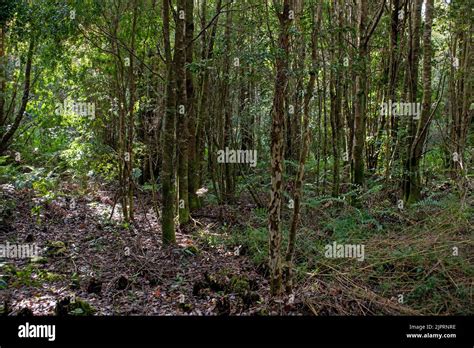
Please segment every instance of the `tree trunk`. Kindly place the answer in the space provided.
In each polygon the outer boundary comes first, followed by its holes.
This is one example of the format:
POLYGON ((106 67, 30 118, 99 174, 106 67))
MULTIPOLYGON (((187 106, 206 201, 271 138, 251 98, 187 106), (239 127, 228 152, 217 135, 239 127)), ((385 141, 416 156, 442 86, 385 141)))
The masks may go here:
POLYGON ((277 55, 276 60, 276 68, 275 89, 273 101, 271 133, 271 196, 269 206, 269 265, 271 276, 270 283, 272 295, 277 295, 281 293, 282 280, 281 267, 281 242, 282 238, 281 223, 281 212, 283 180, 284 142, 284 137, 285 107, 284 102, 287 96, 288 72, 289 38, 290 12, 289 0, 284 0, 282 13, 280 13, 279 7, 274 0, 274 3, 280 26, 278 45, 280 51, 277 55))
POLYGON ((6 72, 6 68, 7 64, 6 65, 5 48, 4 50, 5 42, 5 25, 0 23, 0 127, 4 127, 3 126, 6 120, 4 107, 5 103, 6 72))
POLYGON ((284 276, 286 292, 292 292, 293 282, 292 271, 297 229, 300 217, 300 212, 301 200, 303 192, 304 174, 305 165, 308 154, 310 138, 309 118, 310 116, 310 104, 313 94, 317 71, 317 37, 321 12, 321 3, 319 3, 316 14, 312 20, 311 61, 312 64, 310 72, 310 76, 304 96, 303 113, 303 137, 300 150, 298 170, 295 181, 294 208, 285 260, 284 276))
POLYGON ((366 107, 367 63, 368 49, 365 37, 367 17, 367 0, 358 0, 358 29, 357 48, 359 65, 356 69, 355 94, 354 137, 354 143, 352 152, 353 156, 352 183, 361 187, 364 185, 364 172, 365 168, 364 159, 365 135, 366 131, 366 121, 365 116, 366 107))
POLYGON ((179 221, 181 224, 189 221, 188 177, 188 115, 186 93, 187 88, 186 81, 186 40, 185 35, 186 21, 186 17, 193 15, 186 12, 186 0, 178 0, 178 11, 176 17, 174 65, 177 91, 177 109, 176 118, 178 123, 177 130, 179 137, 177 150, 178 166, 178 178, 179 194, 178 199, 179 221))
MULTIPOLYGON (((421 18, 422 0, 415 0, 411 13, 413 13, 412 26, 412 33, 409 47, 408 60, 408 88, 409 100, 412 104, 417 102, 418 82, 419 49, 420 47, 420 36, 421 18)), ((406 154, 404 162, 404 170, 402 180, 403 199, 407 201, 409 197, 411 182, 410 178, 411 174, 411 166, 410 162, 411 154, 411 149, 416 133, 415 119, 411 118, 408 121, 408 133, 406 145, 406 154)))
POLYGON ((186 13, 191 15, 186 15, 186 31, 185 35, 186 39, 186 63, 187 67, 186 74, 186 90, 187 102, 186 109, 188 117, 189 134, 188 141, 188 187, 189 209, 191 211, 199 207, 199 201, 196 192, 198 189, 199 182, 197 156, 196 151, 196 101, 194 87, 193 75, 191 69, 191 65, 193 62, 193 56, 194 22, 194 0, 186 0, 186 13))
MULTIPOLYGON (((21 102, 19 110, 14 120, 12 125, 9 130, 0 137, 0 154, 3 154, 6 150, 13 136, 17 130, 25 113, 29 98, 30 90, 31 74, 32 62, 35 46, 35 39, 31 37, 28 50, 25 70, 24 81, 23 93, 21 102)), ((8 115, 5 116, 8 117, 8 115)))
POLYGON ((423 34, 423 52, 424 56, 423 65, 423 96, 421 117, 418 123, 417 132, 413 143, 411 147, 411 151, 409 161, 410 165, 409 180, 410 189, 408 199, 408 203, 412 203, 418 201, 421 197, 421 184, 420 161, 422 157, 428 132, 429 126, 431 122, 431 65, 432 54, 431 33, 432 27, 434 0, 425 0, 425 22, 423 34))
POLYGON ((173 158, 175 139, 176 94, 176 91, 171 53, 169 18, 169 4, 168 0, 163 0, 163 25, 164 43, 167 74, 167 84, 164 122, 163 129, 164 135, 162 136, 163 142, 162 147, 163 151, 162 168, 162 238, 164 244, 171 244, 175 242, 174 208, 175 194, 174 183, 173 158))

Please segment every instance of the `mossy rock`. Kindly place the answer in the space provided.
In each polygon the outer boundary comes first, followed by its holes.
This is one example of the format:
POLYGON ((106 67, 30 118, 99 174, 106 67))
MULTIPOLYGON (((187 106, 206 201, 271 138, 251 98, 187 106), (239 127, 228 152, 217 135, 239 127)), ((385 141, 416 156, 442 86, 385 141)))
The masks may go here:
POLYGON ((216 273, 204 273, 204 281, 202 281, 198 284, 195 284, 196 288, 197 289, 193 289, 194 293, 199 293, 201 289, 207 287, 213 291, 218 292, 231 293, 235 293, 241 295, 248 293, 253 287, 250 279, 244 275, 240 275, 232 274, 230 270, 224 269, 216 273))
POLYGON ((193 310, 194 307, 193 306, 191 303, 179 303, 178 307, 184 312, 189 313, 193 310))
POLYGON ((49 256, 64 256, 67 252, 67 248, 65 243, 61 241, 48 241, 46 244, 47 249, 46 250, 46 254, 49 256))
POLYGON ((79 298, 76 298, 76 302, 72 303, 71 309, 69 313, 72 315, 91 315, 95 313, 96 309, 91 305, 87 302, 79 298))
POLYGON ((234 275, 231 279, 230 284, 230 289, 231 291, 236 293, 241 294, 248 292, 250 289, 250 284, 248 279, 244 276, 238 276, 234 275))
POLYGON ((86 301, 79 298, 72 299, 68 297, 57 303, 55 311, 57 316, 88 316, 93 315, 96 311, 96 309, 86 301))
POLYGON ((225 279, 223 279, 217 275, 215 274, 210 274, 206 272, 204 275, 205 281, 210 289, 213 291, 217 292, 224 291, 226 287, 225 279))
POLYGON ((232 270, 228 268, 222 268, 218 273, 217 271, 217 275, 220 277, 228 277, 232 276, 232 270))

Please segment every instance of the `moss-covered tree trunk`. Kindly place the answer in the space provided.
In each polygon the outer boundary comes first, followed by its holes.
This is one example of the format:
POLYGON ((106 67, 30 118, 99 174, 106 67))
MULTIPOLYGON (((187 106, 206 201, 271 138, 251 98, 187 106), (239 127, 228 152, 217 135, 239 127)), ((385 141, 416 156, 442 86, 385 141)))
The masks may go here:
POLYGON ((364 160, 365 135, 366 131, 366 101, 367 71, 367 63, 368 49, 365 36, 367 21, 367 0, 358 0, 358 31, 357 46, 358 60, 356 69, 355 90, 355 104, 354 127, 354 136, 352 168, 352 181, 354 185, 363 186, 364 182, 365 161, 364 160))

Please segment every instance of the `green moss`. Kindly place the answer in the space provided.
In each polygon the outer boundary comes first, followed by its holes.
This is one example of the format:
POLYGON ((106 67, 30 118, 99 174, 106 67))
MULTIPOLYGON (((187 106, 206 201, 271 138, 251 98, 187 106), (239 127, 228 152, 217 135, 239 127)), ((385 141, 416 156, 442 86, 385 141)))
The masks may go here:
POLYGON ((63 256, 67 253, 67 248, 64 242, 60 241, 48 241, 46 244, 47 249, 46 250, 46 254, 49 256, 63 256))
POLYGON ((230 285, 230 290, 233 292, 241 294, 246 292, 250 290, 250 286, 249 281, 245 276, 234 276, 231 278, 230 285))
POLYGON ((96 309, 84 300, 79 298, 74 298, 72 299, 68 297, 61 300, 57 303, 55 311, 57 316, 84 316, 93 315, 96 311, 96 309))
POLYGON ((87 302, 79 298, 76 298, 74 302, 70 303, 68 313, 73 316, 84 316, 93 315, 96 311, 96 309, 87 302))

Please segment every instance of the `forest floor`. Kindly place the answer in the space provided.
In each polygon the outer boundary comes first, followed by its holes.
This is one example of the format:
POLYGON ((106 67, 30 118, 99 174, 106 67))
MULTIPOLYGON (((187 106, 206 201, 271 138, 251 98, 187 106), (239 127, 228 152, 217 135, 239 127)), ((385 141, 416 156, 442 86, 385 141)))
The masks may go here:
MULTIPOLYGON (((109 221, 113 204, 113 194, 101 189, 81 197, 74 198, 77 193, 77 186, 62 189, 63 195, 44 205, 44 209, 36 216, 31 213, 35 198, 33 190, 9 191, 10 198, 16 201, 13 223, 9 225, 6 238, 12 242, 37 243, 45 256, 32 261, 14 260, 7 272, 14 273, 13 290, 4 295, 13 314, 30 309, 34 315, 50 315, 58 312, 57 303, 62 300, 67 306, 67 301, 86 301, 93 309, 94 313, 101 315, 168 315, 191 314, 198 315, 221 314, 252 314, 260 312, 265 301, 261 294, 266 294, 268 285, 249 260, 223 248, 201 248, 186 229, 177 232, 177 246, 164 248, 161 241, 160 225, 151 209, 147 213, 139 209, 133 225, 120 224, 117 208, 109 221)), ((213 225, 209 218, 203 218, 199 225, 213 225)))
MULTIPOLYGON (((250 201, 240 201, 234 206, 209 205, 193 213, 193 220, 177 231, 177 245, 170 247, 162 246, 160 226, 148 193, 136 200, 135 222, 131 224, 122 223, 116 206, 113 215, 114 193, 104 185, 94 184, 85 189, 73 184, 63 184, 53 197, 41 195, 33 189, 15 189, 11 184, 0 185, 0 197, 4 202, 0 229, 1 243, 36 243, 41 249, 40 256, 32 259, 0 259, 0 310, 9 315, 238 315, 291 315, 458 314, 473 314, 473 260, 474 254, 472 209, 458 215, 441 198, 433 204, 426 203, 412 211, 402 212, 380 205, 369 214, 331 199, 317 201, 303 216, 296 257, 296 286, 292 295, 270 300, 266 263, 266 223, 264 210, 256 208, 250 201), (368 255, 364 261, 324 258, 321 249, 329 240, 350 238, 351 242, 364 243, 368 255)), ((378 201, 377 193, 372 193, 369 200, 378 201)), ((441 196, 448 196, 448 190, 439 190, 441 196)), ((472 207, 473 197, 468 196, 468 204, 472 207)))

